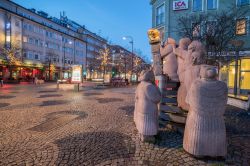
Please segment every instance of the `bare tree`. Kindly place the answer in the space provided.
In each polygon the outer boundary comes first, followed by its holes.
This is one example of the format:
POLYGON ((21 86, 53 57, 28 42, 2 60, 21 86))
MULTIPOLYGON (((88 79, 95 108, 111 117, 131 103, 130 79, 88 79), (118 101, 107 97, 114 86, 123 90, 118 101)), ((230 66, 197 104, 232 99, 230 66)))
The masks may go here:
POLYGON ((104 77, 106 73, 106 69, 108 65, 109 64, 110 64, 111 57, 110 50, 108 47, 104 47, 106 48, 100 50, 99 52, 99 56, 100 57, 96 58, 101 60, 101 64, 100 66, 102 67, 103 71, 103 80, 104 82, 104 77))
POLYGON ((228 10, 225 10, 212 13, 196 13, 190 16, 185 16, 179 17, 178 22, 180 26, 179 34, 184 37, 188 37, 193 40, 199 40, 205 44, 208 54, 213 58, 217 60, 223 60, 221 55, 226 53, 230 48, 230 42, 238 37, 236 36, 237 24, 237 20, 242 19, 248 11, 241 8, 235 7, 235 5, 228 10))
POLYGON ((55 71, 55 67, 53 63, 53 60, 55 57, 54 51, 51 49, 50 48, 47 52, 46 57, 46 65, 48 65, 49 76, 48 80, 49 79, 50 82, 51 78, 51 77, 55 71))

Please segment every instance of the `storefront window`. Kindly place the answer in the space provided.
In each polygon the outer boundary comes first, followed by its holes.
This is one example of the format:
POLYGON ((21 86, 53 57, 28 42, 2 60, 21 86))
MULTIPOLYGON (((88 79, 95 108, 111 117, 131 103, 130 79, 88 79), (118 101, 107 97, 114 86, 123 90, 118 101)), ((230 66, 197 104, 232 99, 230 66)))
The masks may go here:
POLYGON ((250 70, 250 59, 242 59, 241 64, 241 70, 243 71, 250 70))
POLYGON ((241 89, 248 89, 249 91, 250 87, 250 71, 248 72, 242 72, 241 75, 241 89))
POLYGON ((240 77, 241 83, 241 89, 250 89, 250 59, 242 59, 241 62, 241 79, 240 77))
MULTIPOLYGON (((235 67, 235 62, 231 62, 229 66, 228 79, 228 86, 231 88, 235 87, 234 86, 235 72, 236 74, 235 67)), ((240 67, 239 65, 238 72, 238 78, 239 76, 240 71, 240 67)), ((240 61, 237 63, 240 64, 240 61)), ((239 85, 239 80, 238 83, 237 85, 239 85)))

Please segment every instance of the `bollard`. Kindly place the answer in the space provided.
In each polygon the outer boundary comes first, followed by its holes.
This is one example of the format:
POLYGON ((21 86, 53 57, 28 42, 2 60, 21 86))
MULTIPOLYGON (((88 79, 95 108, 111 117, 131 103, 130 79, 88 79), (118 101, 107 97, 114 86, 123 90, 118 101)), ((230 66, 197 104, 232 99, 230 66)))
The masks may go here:
POLYGON ((0 83, 1 87, 3 87, 3 80, 1 80, 0 83))
POLYGON ((74 85, 74 90, 75 92, 79 92, 80 90, 80 84, 79 83, 74 85))
POLYGON ((57 89, 59 89, 59 82, 57 80, 57 89))

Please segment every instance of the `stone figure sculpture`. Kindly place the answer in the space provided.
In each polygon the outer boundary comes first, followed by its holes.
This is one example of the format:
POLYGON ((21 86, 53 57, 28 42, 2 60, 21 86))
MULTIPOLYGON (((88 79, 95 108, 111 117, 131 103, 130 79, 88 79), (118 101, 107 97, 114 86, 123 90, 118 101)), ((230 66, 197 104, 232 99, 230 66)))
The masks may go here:
POLYGON ((189 90, 194 80, 196 80, 200 75, 200 71, 201 65, 205 63, 205 49, 201 42, 197 41, 193 41, 188 47, 188 53, 186 58, 185 59, 185 72, 184 83, 187 91, 189 90))
POLYGON ((193 83, 188 93, 187 98, 187 102, 190 106, 190 109, 188 113, 184 134, 183 147, 187 152, 198 157, 208 156, 213 157, 222 156, 222 157, 226 155, 226 135, 225 124, 223 116, 225 109, 227 101, 227 95, 228 91, 227 86, 224 82, 216 80, 217 71, 215 67, 206 65, 202 65, 200 74, 201 78, 196 79, 193 83))
POLYGON ((160 48, 160 52, 161 56, 163 59, 163 74, 167 75, 168 76, 170 80, 178 82, 179 80, 179 78, 177 74, 178 65, 177 64, 177 60, 176 56, 173 51, 175 46, 175 41, 173 39, 169 38, 168 39, 164 46, 160 48))
POLYGON ((153 71, 155 76, 163 75, 162 74, 162 64, 160 52, 160 43, 161 41, 160 36, 160 32, 156 29, 150 29, 148 32, 149 43, 151 44, 151 50, 153 57, 153 71))
POLYGON ((176 54, 177 58, 178 66, 177 73, 179 77, 180 85, 179 89, 178 90, 177 97, 178 107, 183 108, 181 109, 188 110, 189 108, 189 106, 185 101, 187 93, 187 92, 186 88, 184 84, 185 76, 185 59, 188 55, 188 47, 191 42, 192 41, 188 38, 182 38, 179 42, 179 47, 177 48, 174 47, 174 54, 176 54))
POLYGON ((134 119, 136 126, 137 129, 140 135, 141 140, 144 141, 154 141, 154 135, 156 135, 158 130, 158 109, 157 105, 160 101, 161 99, 161 95, 158 89, 154 84, 154 74, 152 70, 142 71, 140 78, 140 82, 141 81, 137 87, 135 97, 135 102, 134 119))

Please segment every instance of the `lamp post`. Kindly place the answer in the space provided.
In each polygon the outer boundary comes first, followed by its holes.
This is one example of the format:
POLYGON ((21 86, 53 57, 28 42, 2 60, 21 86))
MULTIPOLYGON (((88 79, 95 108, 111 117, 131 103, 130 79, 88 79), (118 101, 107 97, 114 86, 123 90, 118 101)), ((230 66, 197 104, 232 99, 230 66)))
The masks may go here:
POLYGON ((134 49, 133 46, 134 48, 134 40, 132 36, 126 36, 122 38, 124 39, 122 40, 125 40, 130 39, 129 43, 130 43, 132 47, 132 52, 131 50, 132 54, 132 64, 131 69, 132 67, 131 74, 131 81, 132 83, 133 69, 134 63, 133 59, 134 57, 133 53, 134 49))
POLYGON ((86 54, 85 61, 85 72, 84 73, 86 81, 87 79, 88 65, 88 34, 83 34, 85 35, 86 45, 85 50, 86 48, 85 53, 86 54))
POLYGON ((239 63, 238 65, 239 54, 240 48, 244 45, 244 41, 240 40, 231 40, 230 43, 234 46, 235 50, 235 69, 234 84, 234 95, 236 96, 238 93, 238 69, 239 63))

